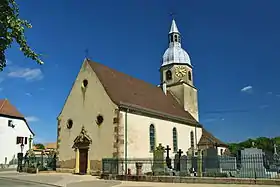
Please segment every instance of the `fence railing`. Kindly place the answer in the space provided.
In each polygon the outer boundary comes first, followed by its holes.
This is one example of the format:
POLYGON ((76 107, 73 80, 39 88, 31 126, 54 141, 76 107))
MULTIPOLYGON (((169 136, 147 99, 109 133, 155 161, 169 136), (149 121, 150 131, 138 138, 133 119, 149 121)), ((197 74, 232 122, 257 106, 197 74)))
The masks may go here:
POLYGON ((38 168, 39 171, 54 170, 56 169, 56 158, 47 156, 47 155, 42 156, 40 155, 35 155, 37 156, 25 157, 23 158, 22 165, 24 169, 31 168, 38 168))
POLYGON ((156 160, 152 158, 146 158, 128 159, 106 158, 102 159, 102 174, 123 175, 140 175, 163 176, 179 176, 192 177, 190 176, 199 177, 225 177, 248 178, 280 178, 280 164, 276 162, 263 160, 263 157, 259 157, 257 156, 236 158, 234 157, 226 157, 192 157, 177 159, 172 159, 156 160))

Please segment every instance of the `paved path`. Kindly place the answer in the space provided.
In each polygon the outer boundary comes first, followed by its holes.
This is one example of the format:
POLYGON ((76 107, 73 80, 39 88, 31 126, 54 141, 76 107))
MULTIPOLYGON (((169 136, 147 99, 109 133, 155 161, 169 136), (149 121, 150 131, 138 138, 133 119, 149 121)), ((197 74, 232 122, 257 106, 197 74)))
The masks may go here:
POLYGON ((137 182, 127 181, 123 181, 122 184, 114 186, 117 187, 171 187, 169 186, 176 187, 278 187, 280 186, 266 185, 250 185, 232 184, 198 184, 180 183, 163 183, 145 182, 137 182))
MULTIPOLYGON (((144 182, 122 181, 105 180, 101 180, 96 177, 85 175, 78 175, 58 173, 50 173, 30 174, 24 173, 9 172, 5 173, 0 173, 0 180, 5 179, 14 179, 18 180, 31 181, 40 183, 51 184, 64 187, 122 187, 171 187, 169 186, 176 187, 280 187, 271 185, 267 186, 263 185, 248 185, 226 184, 199 184, 177 183, 162 183, 144 182)), ((11 187, 25 187, 15 184, 8 185, 8 184, 4 185, 0 183, 0 187, 4 186, 11 187)), ((44 187, 41 185, 36 185, 39 187, 44 187)), ((29 184, 30 187, 33 184, 29 184)), ((31 187, 35 187, 34 185, 31 187)))
POLYGON ((33 183, 16 180, 8 179, 0 179, 0 187, 51 187, 47 185, 33 184, 35 183, 33 183))

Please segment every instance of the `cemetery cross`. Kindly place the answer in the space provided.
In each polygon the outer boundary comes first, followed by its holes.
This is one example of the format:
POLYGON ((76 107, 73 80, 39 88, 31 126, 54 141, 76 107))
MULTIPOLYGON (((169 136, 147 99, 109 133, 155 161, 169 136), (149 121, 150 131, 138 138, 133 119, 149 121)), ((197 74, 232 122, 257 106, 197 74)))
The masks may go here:
POLYGON ((178 153, 178 158, 179 156, 178 160, 179 159, 177 164, 177 168, 179 169, 180 172, 180 162, 181 156, 183 152, 180 148, 177 153, 178 153))
POLYGON ((172 168, 171 165, 171 160, 169 156, 169 152, 171 149, 168 144, 165 149, 167 152, 166 161, 167 167, 171 169, 172 168))

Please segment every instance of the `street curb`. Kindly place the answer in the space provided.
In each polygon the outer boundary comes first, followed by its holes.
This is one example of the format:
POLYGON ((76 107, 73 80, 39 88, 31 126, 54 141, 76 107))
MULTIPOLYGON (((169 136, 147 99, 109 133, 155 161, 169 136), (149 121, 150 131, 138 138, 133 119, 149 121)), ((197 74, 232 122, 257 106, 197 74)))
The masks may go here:
POLYGON ((0 176, 0 179, 11 180, 23 181, 24 182, 36 184, 47 185, 55 187, 65 187, 61 185, 59 185, 48 183, 41 182, 29 180, 21 179, 19 179, 15 177, 4 177, 0 176))

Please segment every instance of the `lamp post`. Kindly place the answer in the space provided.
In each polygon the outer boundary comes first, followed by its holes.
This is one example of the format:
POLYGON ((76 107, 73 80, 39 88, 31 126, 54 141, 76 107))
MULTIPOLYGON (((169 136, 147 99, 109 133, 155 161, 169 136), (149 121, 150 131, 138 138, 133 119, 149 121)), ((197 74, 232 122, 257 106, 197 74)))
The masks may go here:
POLYGON ((20 146, 21 148, 21 153, 23 153, 24 145, 22 142, 20 146))
POLYGON ((19 153, 18 154, 18 171, 21 172, 23 171, 22 165, 23 157, 23 153, 24 145, 25 144, 21 143, 20 148, 21 148, 21 152, 19 153))

